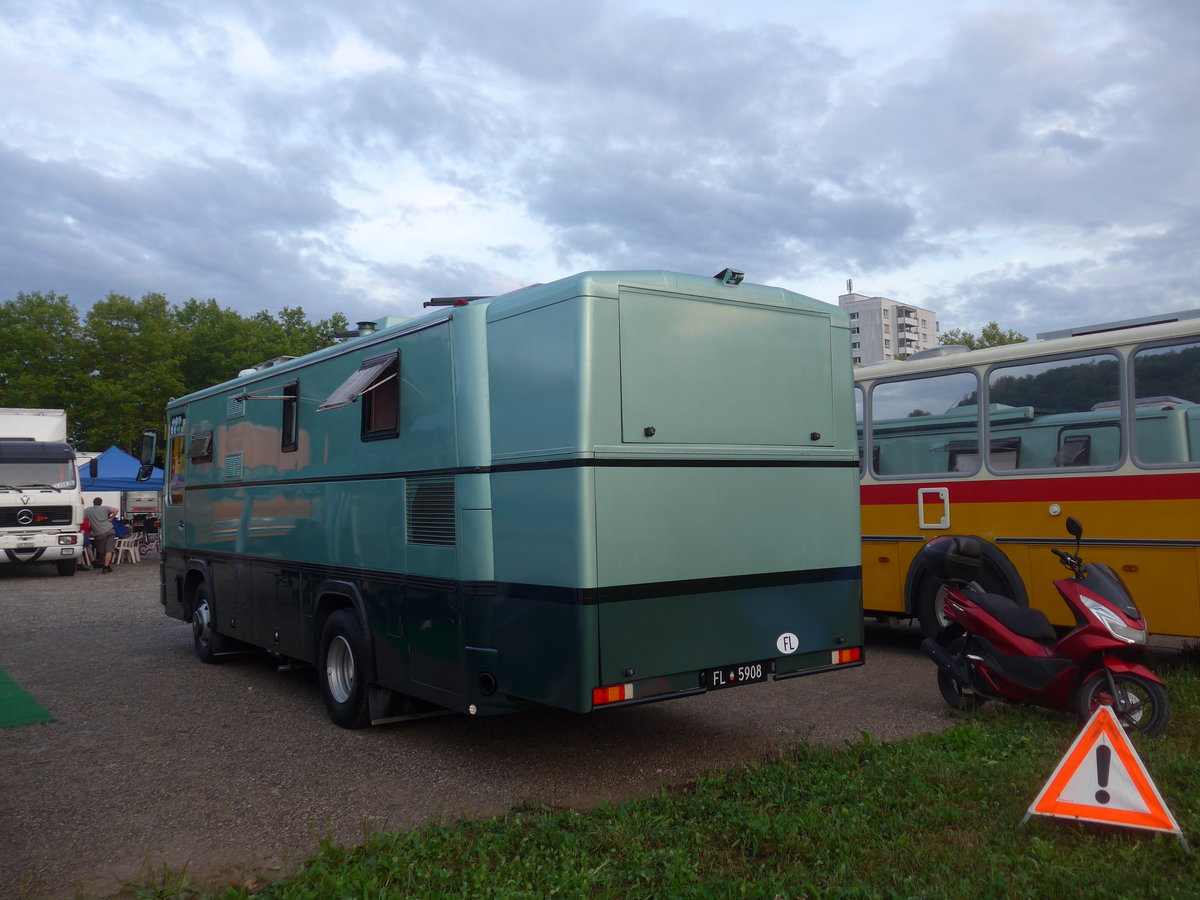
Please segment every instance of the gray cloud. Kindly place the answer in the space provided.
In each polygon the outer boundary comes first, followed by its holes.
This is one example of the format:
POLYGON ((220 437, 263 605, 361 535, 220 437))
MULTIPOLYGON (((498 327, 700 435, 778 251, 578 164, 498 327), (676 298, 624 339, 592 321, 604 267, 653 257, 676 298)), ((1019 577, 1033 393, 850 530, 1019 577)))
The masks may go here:
MULTIPOLYGON (((946 41, 881 73, 836 44, 815 22, 742 25, 630 13, 624 4, 550 2, 402 4, 214 0, 211 4, 63 1, 48 7, 0 7, 0 25, 84 33, 97 44, 130 36, 165 49, 161 84, 117 72, 87 76, 122 108, 122 122, 154 122, 144 153, 109 159, 89 153, 88 135, 104 123, 79 121, 58 150, 17 138, 64 128, 21 120, 0 150, 0 299, 22 290, 59 290, 85 305, 108 291, 211 297, 245 311, 301 305, 312 315, 413 312, 427 296, 491 292, 584 269, 661 267, 705 273, 730 265, 818 296, 834 276, 925 284, 925 295, 900 298, 941 309, 944 327, 976 325, 1012 313, 1004 327, 1043 330, 1122 311, 1132 302, 1195 307, 1197 167, 1200 26, 1191 1, 997 5, 947 27, 946 41), (351 236, 367 215, 346 197, 415 177, 475 200, 457 209, 464 241, 433 250, 398 246, 388 259, 373 259, 351 236), (269 49, 280 76, 247 77, 238 34, 253 34, 269 49), (350 37, 373 55, 370 64, 331 72, 330 57, 350 37), (477 210, 508 211, 521 229, 476 235, 477 210)), ((398 190, 389 214, 397 223, 419 223, 427 208, 398 190)))

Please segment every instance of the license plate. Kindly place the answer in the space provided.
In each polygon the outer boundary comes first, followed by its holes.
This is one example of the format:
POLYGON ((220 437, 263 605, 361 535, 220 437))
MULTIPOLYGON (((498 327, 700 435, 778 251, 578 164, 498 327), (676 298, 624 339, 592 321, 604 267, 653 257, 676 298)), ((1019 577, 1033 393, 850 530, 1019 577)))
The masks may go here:
POLYGON ((706 686, 709 690, 714 690, 766 681, 769 673, 767 662, 753 662, 710 669, 705 672, 706 686))

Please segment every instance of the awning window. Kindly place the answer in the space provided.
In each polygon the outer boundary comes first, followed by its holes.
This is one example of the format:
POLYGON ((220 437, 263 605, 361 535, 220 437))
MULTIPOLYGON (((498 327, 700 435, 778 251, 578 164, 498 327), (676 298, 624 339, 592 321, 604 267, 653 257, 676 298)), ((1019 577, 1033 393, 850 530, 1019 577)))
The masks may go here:
POLYGON ((380 374, 397 360, 397 353, 391 353, 384 356, 368 359, 317 407, 317 412, 343 407, 359 399, 364 393, 377 387, 386 380, 396 376, 393 372, 387 379, 379 379, 380 374))

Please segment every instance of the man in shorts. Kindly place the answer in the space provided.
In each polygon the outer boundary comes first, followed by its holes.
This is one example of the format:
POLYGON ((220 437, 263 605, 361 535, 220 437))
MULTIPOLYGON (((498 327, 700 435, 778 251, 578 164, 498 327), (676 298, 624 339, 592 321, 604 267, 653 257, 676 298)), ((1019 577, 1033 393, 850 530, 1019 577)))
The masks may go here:
POLYGON ((84 516, 88 521, 91 541, 96 561, 93 565, 102 565, 101 572, 110 574, 112 557, 115 550, 116 537, 113 522, 117 514, 117 510, 103 505, 101 497, 95 497, 92 507, 85 509, 84 516))

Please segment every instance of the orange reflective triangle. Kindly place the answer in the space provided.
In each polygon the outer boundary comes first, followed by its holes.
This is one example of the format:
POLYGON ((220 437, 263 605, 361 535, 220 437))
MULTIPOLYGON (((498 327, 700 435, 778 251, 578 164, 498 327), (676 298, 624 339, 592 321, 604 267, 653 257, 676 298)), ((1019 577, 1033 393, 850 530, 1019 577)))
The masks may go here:
POLYGON ((1131 742, 1109 706, 1102 705, 1093 714, 1027 812, 1025 819, 1034 814, 1091 821, 1105 824, 1175 833, 1182 839, 1182 834, 1131 742))

